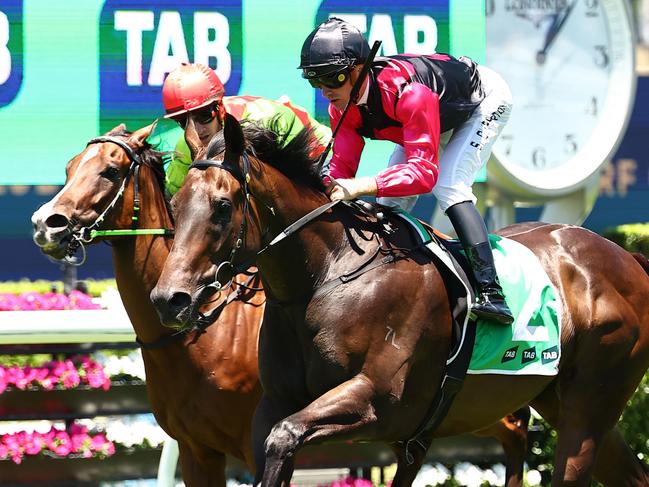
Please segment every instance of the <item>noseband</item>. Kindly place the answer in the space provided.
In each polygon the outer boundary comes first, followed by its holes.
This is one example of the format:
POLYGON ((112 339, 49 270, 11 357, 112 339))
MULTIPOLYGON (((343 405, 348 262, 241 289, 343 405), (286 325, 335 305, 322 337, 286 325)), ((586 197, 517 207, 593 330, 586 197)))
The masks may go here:
MULTIPOLYGON (((119 189, 115 196, 103 211, 91 225, 75 230, 71 229, 72 239, 68 247, 64 260, 71 265, 78 266, 82 265, 86 258, 85 244, 89 243, 97 237, 110 236, 144 235, 142 234, 171 236, 175 231, 167 229, 137 229, 139 222, 140 203, 139 194, 139 171, 142 161, 139 155, 123 139, 110 136, 101 136, 88 141, 87 146, 99 143, 112 143, 122 148, 126 153, 131 163, 119 189), (123 195, 131 175, 134 179, 133 212, 131 229, 125 230, 97 230, 104 220, 106 216, 115 206, 123 195), (82 251, 82 257, 79 261, 73 256, 80 247, 82 251)), ((75 226, 75 221, 70 221, 70 227, 75 226)))

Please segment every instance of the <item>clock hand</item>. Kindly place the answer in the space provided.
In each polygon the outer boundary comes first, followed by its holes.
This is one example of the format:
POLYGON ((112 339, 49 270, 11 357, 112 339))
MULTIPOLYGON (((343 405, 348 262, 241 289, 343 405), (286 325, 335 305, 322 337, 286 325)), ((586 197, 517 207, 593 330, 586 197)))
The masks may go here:
POLYGON ((571 4, 567 6, 562 15, 558 13, 555 18, 546 35, 545 42, 543 48, 537 52, 536 59, 538 64, 544 64, 547 56, 547 53, 565 24, 569 16, 577 2, 577 0, 573 0, 571 4))

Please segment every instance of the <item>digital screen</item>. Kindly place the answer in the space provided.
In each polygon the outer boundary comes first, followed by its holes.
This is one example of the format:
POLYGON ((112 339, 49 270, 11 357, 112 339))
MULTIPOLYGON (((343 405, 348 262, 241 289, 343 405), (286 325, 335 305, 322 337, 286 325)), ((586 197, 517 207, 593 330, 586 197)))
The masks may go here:
MULTIPOLYGON (((476 0, 393 1, 379 0, 270 1, 265 0, 58 0, 31 2, 20 0, 1 0, 0 5, 0 185, 51 185, 65 182, 65 163, 84 148, 86 141, 124 122, 131 131, 148 124, 163 113, 161 87, 165 76, 181 62, 200 62, 214 68, 224 83, 227 95, 246 94, 275 99, 285 95, 327 123, 324 100, 301 77, 298 69, 300 49, 305 38, 318 23, 335 14, 357 25, 371 42, 383 41, 381 54, 448 52, 455 55, 468 55, 481 63, 485 54, 484 2, 476 0)), ((374 173, 385 166, 393 144, 370 142, 364 151, 360 173, 374 173)))

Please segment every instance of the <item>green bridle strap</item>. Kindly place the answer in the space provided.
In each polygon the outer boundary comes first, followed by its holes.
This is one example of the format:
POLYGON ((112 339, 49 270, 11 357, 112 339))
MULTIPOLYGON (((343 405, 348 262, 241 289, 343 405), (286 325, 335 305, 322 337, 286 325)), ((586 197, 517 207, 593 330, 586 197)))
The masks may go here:
POLYGON ((174 230, 166 229, 116 229, 112 230, 91 230, 90 235, 91 240, 97 237, 124 236, 151 235, 159 235, 170 236, 174 235, 174 230))

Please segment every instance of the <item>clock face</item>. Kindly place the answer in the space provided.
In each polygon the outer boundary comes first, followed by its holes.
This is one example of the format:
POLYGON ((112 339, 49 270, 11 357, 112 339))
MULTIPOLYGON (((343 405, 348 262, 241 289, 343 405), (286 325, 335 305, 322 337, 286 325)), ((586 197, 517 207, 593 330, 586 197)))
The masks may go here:
POLYGON ((590 176, 610 157, 625 129, 635 92, 634 43, 626 0, 487 0, 487 66, 501 74, 511 87, 514 103, 512 114, 493 150, 497 165, 515 184, 534 193, 559 194, 573 189, 590 176))

